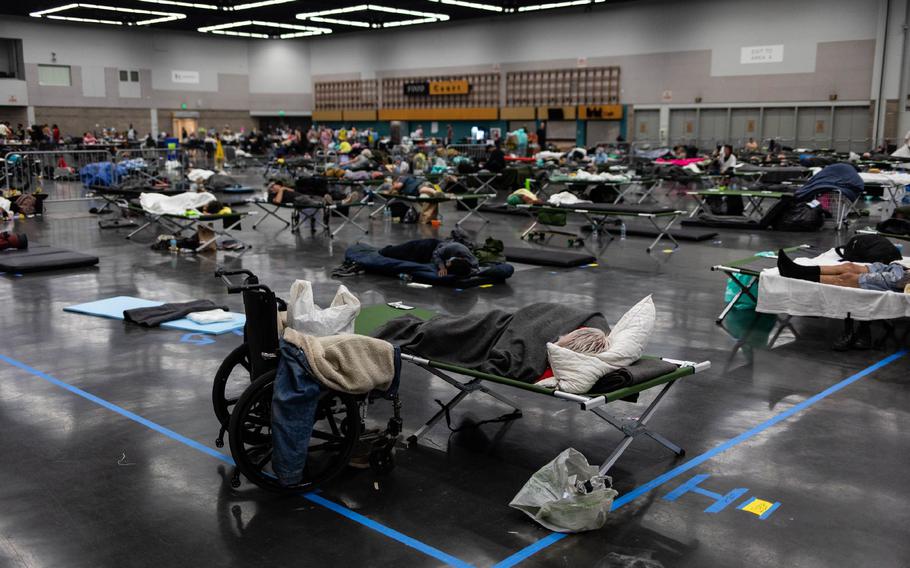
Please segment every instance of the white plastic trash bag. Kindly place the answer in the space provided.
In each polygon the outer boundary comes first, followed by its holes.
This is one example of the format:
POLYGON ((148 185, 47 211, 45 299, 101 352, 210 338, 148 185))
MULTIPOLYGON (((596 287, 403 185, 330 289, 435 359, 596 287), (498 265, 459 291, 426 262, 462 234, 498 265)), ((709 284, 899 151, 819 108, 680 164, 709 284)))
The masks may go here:
POLYGON ((312 286, 311 282, 304 280, 295 280, 290 289, 290 300, 288 304, 288 325, 295 330, 304 334, 318 337, 322 337, 346 333, 353 333, 355 320, 360 312, 361 306, 359 299, 350 292, 344 285, 340 285, 329 308, 322 309, 314 303, 312 286))
POLYGON ((511 501, 510 506, 523 512, 548 529, 559 532, 572 533, 598 529, 604 525, 617 492, 610 487, 611 481, 609 477, 599 475, 597 466, 589 465, 584 455, 572 448, 568 448, 534 474, 511 501))

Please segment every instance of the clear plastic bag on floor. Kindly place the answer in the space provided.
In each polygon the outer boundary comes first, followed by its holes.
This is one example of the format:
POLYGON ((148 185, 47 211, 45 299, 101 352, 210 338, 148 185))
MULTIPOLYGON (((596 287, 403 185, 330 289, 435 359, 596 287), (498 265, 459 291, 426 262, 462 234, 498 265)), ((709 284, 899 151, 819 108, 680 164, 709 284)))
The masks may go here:
POLYGON ((612 479, 598 474, 598 468, 589 464, 584 455, 570 447, 564 451, 534 474, 511 501, 510 506, 523 512, 548 529, 559 532, 572 533, 598 529, 605 524, 614 499, 618 493, 610 487, 612 479))
POLYGON ((297 280, 291 286, 288 307, 287 324, 296 331, 312 336, 321 337, 354 332, 355 319, 360 314, 361 302, 344 285, 340 285, 329 307, 324 309, 315 304, 311 282, 304 280, 297 280))

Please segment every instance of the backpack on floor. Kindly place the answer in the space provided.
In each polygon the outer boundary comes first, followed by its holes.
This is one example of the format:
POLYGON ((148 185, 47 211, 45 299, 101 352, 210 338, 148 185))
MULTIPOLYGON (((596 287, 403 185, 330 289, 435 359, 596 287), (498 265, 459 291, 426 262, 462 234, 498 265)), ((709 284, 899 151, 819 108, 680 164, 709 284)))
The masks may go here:
POLYGON ((823 227, 825 219, 824 214, 824 210, 817 204, 803 202, 801 203, 791 203, 788 209, 782 213, 778 219, 772 225, 775 230, 783 231, 804 232, 814 232, 819 230, 823 227))
POLYGON ((878 262, 887 264, 902 258, 899 249, 887 239, 880 235, 868 235, 864 234, 852 237, 844 247, 836 247, 835 250, 842 260, 867 263, 878 262))
POLYGON ((910 236, 910 220, 906 219, 892 217, 877 224, 876 230, 880 232, 895 235, 899 235, 910 236))

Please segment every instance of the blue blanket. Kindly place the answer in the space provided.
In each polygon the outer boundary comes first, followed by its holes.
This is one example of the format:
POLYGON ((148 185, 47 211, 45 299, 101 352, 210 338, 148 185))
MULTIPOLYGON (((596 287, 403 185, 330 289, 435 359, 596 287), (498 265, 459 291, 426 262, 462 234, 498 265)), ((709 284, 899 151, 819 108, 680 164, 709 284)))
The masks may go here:
POLYGON ((434 265, 429 263, 424 264, 390 258, 381 255, 377 249, 369 245, 358 243, 348 248, 345 253, 345 259, 360 264, 368 272, 387 276, 396 277, 401 274, 407 274, 416 282, 453 287, 464 288, 488 284, 500 283, 511 277, 514 271, 513 266, 507 263, 492 263, 482 264, 479 273, 467 278, 460 278, 453 276, 439 276, 434 265))
POLYGON ((136 159, 138 160, 126 160, 115 165, 110 162, 99 162, 87 164, 80 169, 80 180, 86 188, 97 187, 111 187, 117 185, 133 171, 145 168, 145 161, 136 159))
POLYGON ((805 184, 794 192, 795 198, 801 201, 809 201, 816 198, 820 194, 836 190, 841 191, 848 200, 853 201, 864 191, 864 182, 852 165, 841 163, 827 166, 815 175, 805 184))

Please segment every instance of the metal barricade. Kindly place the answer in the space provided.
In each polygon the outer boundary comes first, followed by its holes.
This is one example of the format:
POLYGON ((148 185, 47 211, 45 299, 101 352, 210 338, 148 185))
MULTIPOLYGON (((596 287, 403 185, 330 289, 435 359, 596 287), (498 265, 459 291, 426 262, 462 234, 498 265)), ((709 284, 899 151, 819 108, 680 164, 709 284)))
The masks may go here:
POLYGON ((131 149, 122 149, 117 151, 114 157, 114 163, 121 163, 130 160, 136 160, 140 159, 145 162, 147 171, 158 172, 170 171, 187 168, 189 163, 189 159, 185 150, 181 148, 172 149, 166 148, 151 148, 142 147, 131 149))
POLYGON ((2 185, 4 190, 14 189, 27 193, 39 191, 48 195, 47 201, 56 201, 82 199, 86 197, 79 176, 80 170, 87 165, 95 163, 112 163, 113 157, 107 149, 92 150, 59 148, 53 150, 31 151, 17 151, 9 152, 4 156, 2 185))

